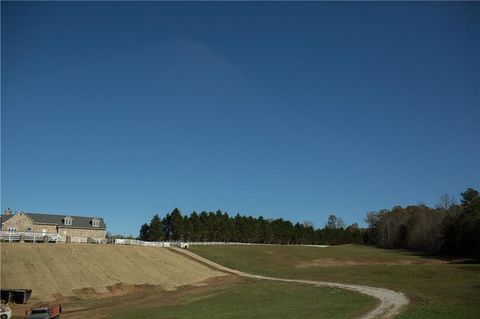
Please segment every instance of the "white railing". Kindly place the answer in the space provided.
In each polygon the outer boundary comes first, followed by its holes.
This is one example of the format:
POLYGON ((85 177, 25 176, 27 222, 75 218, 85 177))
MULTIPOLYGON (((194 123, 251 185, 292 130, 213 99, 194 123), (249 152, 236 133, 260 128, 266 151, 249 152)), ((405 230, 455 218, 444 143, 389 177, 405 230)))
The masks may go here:
POLYGON ((151 242, 138 240, 126 239, 115 239, 110 242, 109 243, 117 245, 129 245, 140 246, 159 247, 170 247, 171 243, 169 242, 151 242))
POLYGON ((0 239, 3 241, 14 242, 22 240, 26 242, 44 242, 45 240, 49 242, 56 242, 60 240, 60 236, 56 235, 58 234, 48 233, 23 232, 22 232, 0 231, 0 239))
MULTIPOLYGON (((63 243, 67 242, 67 236, 62 236, 55 233, 45 233, 23 232, 0 231, 0 240, 6 242, 20 242, 20 241, 37 243, 46 242, 54 242, 63 243)), ((170 247, 171 244, 174 245, 177 243, 163 242, 150 242, 138 240, 126 239, 114 239, 94 238, 90 238, 90 243, 101 244, 130 245, 138 246, 161 247, 170 247)), ((69 237, 69 243, 89 243, 89 238, 85 237, 69 237)))
MULTIPOLYGON (((54 233, 50 233, 22 232, 0 231, 0 240, 7 242, 17 242, 21 241, 38 243, 36 242, 66 242, 68 236, 62 236, 58 234, 54 233)), ((70 241, 73 243, 88 243, 88 238, 84 237, 70 237, 70 241)), ((96 243, 100 243, 105 239, 100 239, 92 238, 91 240, 96 243)))
POLYGON ((225 245, 261 245, 266 246, 264 245, 277 246, 297 246, 314 247, 318 247, 323 248, 330 247, 329 245, 325 245, 305 244, 277 244, 257 243, 256 243, 234 242, 186 242, 191 246, 204 246, 225 245))
POLYGON ((194 246, 203 246, 220 245, 259 245, 261 244, 253 243, 234 242, 188 242, 189 245, 194 246))
MULTIPOLYGON (((208 242, 200 242, 162 241, 154 242, 130 239, 114 239, 92 238, 82 237, 70 237, 69 239, 70 243, 87 243, 102 244, 125 245, 155 247, 165 247, 176 246, 184 248, 191 246, 203 246, 226 245, 277 245, 275 244, 263 244, 255 243, 233 242, 220 242, 216 241, 208 242)), ((67 236, 62 236, 55 233, 45 233, 23 232, 0 231, 0 241, 9 242, 20 242, 20 241, 37 243, 46 242, 64 243, 67 242, 67 236)), ((329 245, 291 245, 294 246, 325 247, 329 245)))
MULTIPOLYGON (((45 233, 23 232, 18 232, 0 231, 0 237, 1 241, 12 242, 17 242, 21 241, 30 242, 55 242, 64 243, 67 241, 67 237, 54 233, 45 233), (46 235, 47 239, 44 239, 46 235)), ((129 245, 137 246, 160 247, 180 246, 185 245, 184 242, 178 241, 162 241, 154 242, 130 239, 106 239, 92 238, 91 243, 102 244, 129 245)), ((254 245, 250 243, 216 242, 187 242, 188 245, 254 245)), ((70 243, 88 243, 88 237, 70 237, 70 243)))

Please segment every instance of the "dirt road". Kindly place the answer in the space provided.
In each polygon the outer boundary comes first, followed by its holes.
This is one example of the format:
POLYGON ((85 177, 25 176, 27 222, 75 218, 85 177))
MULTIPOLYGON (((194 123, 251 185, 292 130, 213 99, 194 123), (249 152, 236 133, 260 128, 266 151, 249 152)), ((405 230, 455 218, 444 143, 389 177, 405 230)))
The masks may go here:
POLYGON ((173 247, 172 246, 171 250, 194 259, 202 263, 224 272, 250 278, 286 282, 308 284, 316 286, 321 286, 345 289, 357 292, 371 296, 379 300, 380 302, 374 309, 358 318, 360 319, 381 319, 394 318, 409 302, 407 298, 403 293, 381 288, 359 285, 307 280, 291 279, 278 278, 251 274, 246 273, 225 267, 200 256, 190 251, 173 247))

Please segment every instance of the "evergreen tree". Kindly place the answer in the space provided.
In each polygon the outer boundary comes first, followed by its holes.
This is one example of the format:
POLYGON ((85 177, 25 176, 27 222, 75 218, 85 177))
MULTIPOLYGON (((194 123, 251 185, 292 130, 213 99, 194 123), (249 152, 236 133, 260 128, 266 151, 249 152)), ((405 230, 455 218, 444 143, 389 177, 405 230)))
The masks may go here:
POLYGON ((191 241, 192 231, 193 229, 191 221, 189 217, 188 216, 184 216, 183 219, 183 240, 187 241, 191 241))
POLYGON ((210 240, 209 227, 209 217, 207 213, 208 212, 202 211, 199 216, 200 223, 201 227, 199 232, 200 236, 200 238, 199 236, 200 241, 208 241, 210 240))
POLYGON ((161 241, 165 239, 165 235, 162 222, 158 215, 159 214, 155 214, 152 219, 149 226, 148 236, 148 240, 153 241, 161 241))
POLYGON ((145 223, 140 227, 139 239, 145 241, 149 239, 149 234, 150 226, 146 223, 145 223))
POLYGON ((465 192, 461 193, 462 198, 460 206, 454 205, 447 211, 447 215, 444 222, 443 229, 443 235, 445 239, 444 247, 447 252, 453 254, 465 254, 480 257, 480 196, 479 192, 469 187, 465 192))
POLYGON ((170 229, 171 237, 174 241, 183 240, 184 238, 184 224, 183 217, 181 213, 178 208, 176 208, 171 212, 170 217, 170 221, 169 225, 170 229))
POLYGON ((189 219, 190 219, 190 223, 192 228, 190 239, 191 237, 191 241, 200 241, 201 239, 201 233, 202 227, 199 215, 194 211, 191 215, 189 219))
POLYGON ((189 216, 183 216, 177 207, 171 213, 167 213, 161 221, 157 214, 152 219, 149 225, 142 225, 139 238, 151 240, 196 241, 211 241, 261 243, 288 244, 341 244, 351 242, 361 242, 365 234, 359 229, 357 224, 344 229, 342 220, 334 216, 333 225, 337 228, 314 229, 313 223, 307 222, 293 224, 289 221, 281 218, 273 220, 266 220, 261 216, 257 218, 238 214, 232 217, 220 210, 213 212, 202 211, 199 215, 195 211, 189 216))

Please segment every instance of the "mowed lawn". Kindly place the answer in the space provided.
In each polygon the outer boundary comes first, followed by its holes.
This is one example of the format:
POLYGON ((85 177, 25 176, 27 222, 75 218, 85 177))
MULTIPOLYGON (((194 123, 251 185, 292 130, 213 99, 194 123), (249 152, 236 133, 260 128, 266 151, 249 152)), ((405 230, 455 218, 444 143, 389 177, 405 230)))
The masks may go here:
POLYGON ((480 264, 457 263, 439 259, 429 258, 408 251, 378 249, 373 247, 354 245, 347 245, 324 248, 312 247, 276 246, 260 245, 262 246, 199 246, 191 247, 192 251, 206 258, 231 268, 251 273, 287 278, 319 280, 360 284, 387 288, 404 292, 411 299, 411 304, 398 318, 480 318, 480 264))
POLYGON ((156 318, 160 319, 195 318, 209 319, 224 318, 232 319, 279 318, 299 318, 306 319, 310 318, 335 319, 355 318, 373 308, 378 303, 375 299, 359 294, 342 290, 306 285, 274 282, 270 281, 247 279, 243 279, 231 285, 222 287, 201 295, 191 296, 184 296, 183 300, 174 304, 143 307, 119 312, 111 312, 111 318, 122 319, 146 319, 156 318))

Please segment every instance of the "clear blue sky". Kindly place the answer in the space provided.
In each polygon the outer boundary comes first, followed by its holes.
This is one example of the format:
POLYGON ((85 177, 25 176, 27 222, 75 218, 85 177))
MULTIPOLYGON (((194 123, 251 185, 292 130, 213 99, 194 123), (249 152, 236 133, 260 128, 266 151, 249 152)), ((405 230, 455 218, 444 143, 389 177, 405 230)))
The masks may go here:
POLYGON ((17 210, 103 216, 112 232, 137 234, 140 225, 157 212, 162 215, 177 207, 183 212, 223 209, 228 212, 286 218, 295 221, 309 220, 322 227, 331 212, 348 222, 362 222, 367 211, 422 202, 433 206, 443 192, 457 195, 468 187, 480 188, 480 118, 479 107, 480 77, 480 3, 309 3, 111 3, 87 2, 79 3, 2 3, 2 210, 8 207, 17 210))

